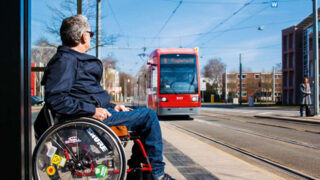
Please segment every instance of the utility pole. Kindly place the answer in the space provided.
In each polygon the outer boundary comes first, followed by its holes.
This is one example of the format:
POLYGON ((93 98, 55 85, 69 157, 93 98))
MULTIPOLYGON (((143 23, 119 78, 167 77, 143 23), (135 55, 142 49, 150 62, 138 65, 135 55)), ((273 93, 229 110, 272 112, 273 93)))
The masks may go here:
POLYGON ((273 65, 272 79, 272 100, 275 104, 275 68, 273 65))
MULTIPOLYGON (((101 0, 97 0, 96 7, 96 56, 100 61, 100 54, 101 56, 100 51, 100 40, 101 34, 100 36, 101 23, 100 25, 101 19, 101 0)), ((106 79, 105 69, 103 65, 102 83, 102 87, 106 88, 105 87, 105 77, 106 79)))
POLYGON ((97 0, 96 9, 96 56, 99 60, 100 58, 100 33, 101 23, 100 25, 101 15, 101 0, 97 0))
POLYGON ((242 104, 242 60, 241 53, 240 53, 239 57, 240 67, 240 71, 239 69, 240 73, 240 84, 239 86, 240 90, 240 98, 239 102, 241 106, 242 104))
POLYGON ((82 0, 77 0, 77 14, 82 14, 82 0))
POLYGON ((227 85, 228 80, 227 79, 227 67, 225 70, 225 102, 228 103, 228 98, 227 85))
POLYGON ((314 114, 317 115, 319 114, 319 80, 318 75, 319 77, 319 72, 318 51, 319 44, 318 43, 318 13, 317 0, 313 0, 313 52, 314 78, 314 97, 313 95, 314 101, 314 114))

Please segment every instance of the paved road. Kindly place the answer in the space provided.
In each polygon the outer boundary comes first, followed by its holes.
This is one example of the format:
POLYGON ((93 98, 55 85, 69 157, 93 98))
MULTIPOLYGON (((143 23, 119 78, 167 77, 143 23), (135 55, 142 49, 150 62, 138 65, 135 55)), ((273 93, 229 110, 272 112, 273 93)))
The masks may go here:
MULTIPOLYGON (((201 114, 198 116, 192 116, 193 120, 188 120, 180 119, 177 121, 173 118, 169 119, 164 117, 166 123, 182 127, 201 134, 237 148, 274 162, 302 172, 315 177, 320 178, 320 125, 279 120, 274 120, 258 118, 255 118, 254 115, 260 113, 271 113, 279 110, 242 109, 236 108, 238 109, 223 108, 203 108, 201 114)), ((284 113, 297 113, 299 112, 288 110, 284 113)))

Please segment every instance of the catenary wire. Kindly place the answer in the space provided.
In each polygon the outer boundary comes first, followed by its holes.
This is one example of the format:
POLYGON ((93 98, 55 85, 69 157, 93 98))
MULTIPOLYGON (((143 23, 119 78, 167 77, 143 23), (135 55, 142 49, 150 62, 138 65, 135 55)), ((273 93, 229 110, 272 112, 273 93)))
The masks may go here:
MULTIPOLYGON (((239 24, 241 24, 246 21, 254 17, 255 16, 256 16, 261 13, 267 9, 268 9, 269 6, 267 6, 261 9, 257 12, 250 16, 245 19, 244 19, 236 24, 235 26, 239 24)), ((216 38, 222 36, 220 35, 226 32, 225 30, 224 32, 222 32, 218 34, 212 38, 211 38, 206 41, 200 44, 202 45, 199 46, 202 46, 207 43, 211 41, 216 38)))
POLYGON ((154 41, 154 39, 158 39, 157 38, 163 30, 167 25, 169 21, 170 21, 173 16, 177 11, 183 2, 183 0, 180 0, 179 3, 174 10, 173 10, 168 18, 158 32, 154 37, 151 43, 150 42, 150 46, 154 41))
POLYGON ((225 19, 223 20, 212 28, 202 35, 196 40, 188 45, 186 46, 190 46, 195 43, 198 42, 209 34, 211 33, 209 32, 211 32, 218 28, 222 25, 226 23, 228 21, 233 17, 243 10, 244 8, 248 6, 253 2, 256 0, 252 0, 246 3, 238 9, 225 19))

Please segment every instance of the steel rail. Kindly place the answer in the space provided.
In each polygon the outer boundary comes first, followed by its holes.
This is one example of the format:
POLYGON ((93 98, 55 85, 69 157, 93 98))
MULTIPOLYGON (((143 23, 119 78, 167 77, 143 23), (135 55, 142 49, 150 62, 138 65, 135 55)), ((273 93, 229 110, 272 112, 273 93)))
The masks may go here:
MULTIPOLYGON (((231 127, 227 125, 222 125, 222 124, 218 126, 226 129, 235 131, 247 134, 256 136, 261 137, 272 140, 283 142, 290 144, 299 146, 316 150, 320 150, 320 147, 314 146, 304 143, 299 142, 292 140, 285 139, 283 138, 275 137, 267 135, 259 134, 261 133, 251 132, 251 131, 239 128, 231 127)), ((212 125, 215 126, 215 123, 211 122, 207 120, 199 119, 195 119, 195 121, 197 121, 207 123, 212 125)))
POLYGON ((294 176, 300 179, 316 180, 318 178, 309 175, 302 172, 280 164, 264 158, 256 155, 252 153, 245 151, 241 149, 225 143, 214 139, 204 135, 188 129, 182 127, 171 123, 168 123, 169 125, 182 130, 189 133, 197 136, 219 145, 227 148, 238 153, 246 156, 250 158, 259 162, 261 162, 269 166, 277 169, 282 171, 286 173, 294 176))

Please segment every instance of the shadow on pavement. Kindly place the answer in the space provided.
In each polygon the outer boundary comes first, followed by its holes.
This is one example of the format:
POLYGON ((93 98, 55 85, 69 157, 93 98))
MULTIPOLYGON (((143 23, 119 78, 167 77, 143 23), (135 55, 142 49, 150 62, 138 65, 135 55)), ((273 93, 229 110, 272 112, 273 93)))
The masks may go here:
POLYGON ((269 105, 264 105, 258 104, 252 107, 248 106, 248 104, 239 105, 233 104, 202 104, 201 107, 212 108, 220 108, 237 109, 242 109, 259 110, 278 110, 283 111, 281 110, 292 111, 296 111, 298 110, 298 106, 286 107, 282 107, 279 105, 273 105, 267 106, 269 105))
POLYGON ((159 120, 162 121, 183 121, 190 120, 194 120, 194 118, 193 118, 188 115, 179 116, 175 115, 177 116, 158 116, 159 120))

